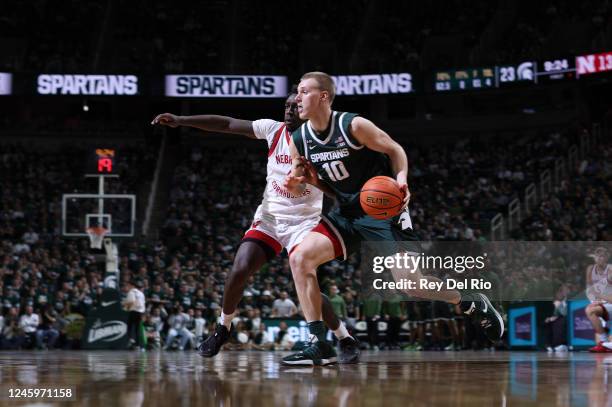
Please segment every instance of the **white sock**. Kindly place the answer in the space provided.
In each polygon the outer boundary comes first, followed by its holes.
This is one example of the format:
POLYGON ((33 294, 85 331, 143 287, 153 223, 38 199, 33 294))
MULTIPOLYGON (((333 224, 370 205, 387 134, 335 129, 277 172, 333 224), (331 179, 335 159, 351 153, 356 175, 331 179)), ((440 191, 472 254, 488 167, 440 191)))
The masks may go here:
POLYGON ((601 334, 597 334, 598 340, 598 342, 607 342, 608 338, 608 335, 605 333, 601 334))
POLYGON ((228 330, 228 332, 231 328, 231 324, 235 314, 235 312, 230 315, 225 314, 222 310, 221 317, 221 322, 228 330))
POLYGON ((341 320, 340 323, 339 327, 335 330, 333 332, 336 337, 340 340, 341 340, 349 336, 350 336, 343 322, 341 320))

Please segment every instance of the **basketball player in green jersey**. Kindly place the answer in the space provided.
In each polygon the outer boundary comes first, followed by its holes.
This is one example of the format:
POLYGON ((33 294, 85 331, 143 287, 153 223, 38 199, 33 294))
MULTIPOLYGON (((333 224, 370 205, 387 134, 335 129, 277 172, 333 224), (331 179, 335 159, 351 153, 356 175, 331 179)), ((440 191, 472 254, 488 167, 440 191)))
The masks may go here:
MULTIPOLYGON (((349 254, 358 250, 362 241, 392 242, 403 241, 401 251, 416 254, 421 252, 420 246, 412 230, 408 212, 404 211, 399 219, 377 220, 366 215, 361 208, 358 195, 364 183, 372 177, 380 175, 390 176, 397 181, 404 195, 404 205, 407 206, 410 195, 407 184, 408 162, 405 152, 401 146, 370 121, 354 114, 333 111, 331 107, 335 94, 335 87, 331 76, 321 72, 310 72, 301 78, 296 99, 300 118, 308 121, 293 133, 290 148, 293 163, 292 172, 286 177, 285 186, 291 193, 299 193, 308 183, 335 194, 338 206, 323 216, 322 220, 290 255, 290 263, 299 299, 313 339, 306 350, 283 358, 283 364, 294 365, 320 365, 333 356, 333 348, 325 342, 325 330, 321 315, 321 297, 315 269, 320 265, 341 256, 346 259, 349 254)), ((499 340, 504 330, 502 317, 493 307, 487 297, 481 294, 471 294, 464 297, 456 290, 409 290, 409 294, 417 297, 459 304, 467 315, 476 315, 490 340, 499 340)), ((422 278, 433 281, 441 281, 436 278, 422 275, 417 271, 400 277, 417 280, 422 278)), ((398 279, 400 271, 393 271, 394 279, 398 279)))

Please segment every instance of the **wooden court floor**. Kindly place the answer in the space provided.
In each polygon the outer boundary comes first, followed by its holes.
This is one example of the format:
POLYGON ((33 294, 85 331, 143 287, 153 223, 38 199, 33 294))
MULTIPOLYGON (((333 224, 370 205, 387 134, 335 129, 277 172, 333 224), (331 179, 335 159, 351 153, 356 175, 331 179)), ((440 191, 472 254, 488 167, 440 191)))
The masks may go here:
POLYGON ((391 406, 612 406, 612 356, 580 352, 550 355, 540 352, 421 352, 380 351, 363 353, 361 364, 310 368, 286 368, 278 365, 283 353, 261 352, 223 352, 214 359, 203 359, 193 352, 177 352, 50 351, 0 352, 0 405, 83 406, 225 406, 391 406), (72 389, 74 400, 61 402, 52 398, 22 400, 9 397, 10 389, 37 388, 72 389))

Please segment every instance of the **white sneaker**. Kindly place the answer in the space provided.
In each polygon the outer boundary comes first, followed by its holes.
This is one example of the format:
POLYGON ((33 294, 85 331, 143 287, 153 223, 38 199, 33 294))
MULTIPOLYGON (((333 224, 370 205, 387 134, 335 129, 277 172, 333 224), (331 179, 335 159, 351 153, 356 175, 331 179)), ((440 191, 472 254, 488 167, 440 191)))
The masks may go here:
POLYGON ((566 352, 568 351, 568 347, 565 345, 560 345, 556 347, 555 346, 554 351, 559 352, 566 352))
POLYGON ((554 349, 552 347, 548 346, 547 348, 546 346, 546 350, 549 354, 550 353, 554 352, 554 349))

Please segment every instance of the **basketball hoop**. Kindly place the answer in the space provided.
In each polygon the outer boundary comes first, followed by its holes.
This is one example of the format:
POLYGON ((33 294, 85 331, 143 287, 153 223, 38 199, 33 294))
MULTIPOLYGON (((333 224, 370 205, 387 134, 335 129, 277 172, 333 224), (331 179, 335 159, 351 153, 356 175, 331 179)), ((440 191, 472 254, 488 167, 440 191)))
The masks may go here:
POLYGON ((93 249, 102 249, 102 244, 104 237, 109 233, 108 229, 98 226, 90 227, 86 229, 88 235, 90 240, 90 247, 93 249))

